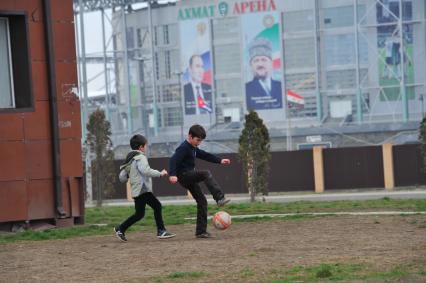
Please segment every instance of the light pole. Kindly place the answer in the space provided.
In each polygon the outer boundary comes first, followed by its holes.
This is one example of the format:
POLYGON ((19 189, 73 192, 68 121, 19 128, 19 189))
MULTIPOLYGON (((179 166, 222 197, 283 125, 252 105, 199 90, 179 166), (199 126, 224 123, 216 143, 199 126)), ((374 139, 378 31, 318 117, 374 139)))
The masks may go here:
POLYGON ((181 77, 183 74, 183 72, 177 71, 176 71, 172 73, 177 76, 178 80, 179 90, 179 104, 181 109, 180 126, 181 141, 184 139, 183 134, 184 115, 184 108, 182 104, 183 99, 182 94, 181 77))

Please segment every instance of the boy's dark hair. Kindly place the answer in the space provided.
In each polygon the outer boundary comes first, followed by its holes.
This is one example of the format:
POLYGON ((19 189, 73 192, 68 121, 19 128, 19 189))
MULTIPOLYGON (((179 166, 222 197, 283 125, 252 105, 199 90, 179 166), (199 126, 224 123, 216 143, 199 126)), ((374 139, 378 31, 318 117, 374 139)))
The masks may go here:
POLYGON ((140 146, 144 146, 147 142, 147 139, 143 136, 139 134, 135 134, 130 140, 130 145, 132 150, 138 150, 140 146))
POLYGON ((196 137, 197 137, 201 139, 205 139, 206 137, 206 132, 204 128, 200 125, 196 124, 192 126, 191 127, 189 130, 189 136, 190 134, 193 138, 196 137))

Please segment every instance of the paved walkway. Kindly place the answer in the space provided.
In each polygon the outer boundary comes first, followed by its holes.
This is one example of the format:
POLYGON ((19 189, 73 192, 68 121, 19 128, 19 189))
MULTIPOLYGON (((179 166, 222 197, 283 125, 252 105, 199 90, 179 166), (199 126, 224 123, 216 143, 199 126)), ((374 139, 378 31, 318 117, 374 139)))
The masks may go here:
MULTIPOLYGON (((318 194, 307 192, 296 192, 276 194, 275 192, 268 196, 257 196, 257 200, 268 202, 283 202, 281 203, 300 201, 326 201, 349 200, 369 200, 385 198, 386 197, 394 199, 426 199, 426 188, 419 189, 416 188, 412 189, 407 189, 390 191, 382 190, 358 191, 360 190, 326 192, 318 194)), ((180 205, 195 204, 194 200, 185 196, 181 196, 177 197, 159 197, 159 198, 163 205, 180 205)), ((251 201, 248 194, 238 194, 234 195, 227 195, 227 197, 231 199, 232 203, 243 203, 251 201)), ((124 206, 129 205, 133 206, 133 203, 126 200, 115 200, 113 201, 105 201, 103 205, 108 206, 124 206)), ((215 203, 211 196, 207 194, 207 199, 210 204, 214 204, 215 203)), ((91 207, 94 205, 86 204, 86 207, 91 207)))

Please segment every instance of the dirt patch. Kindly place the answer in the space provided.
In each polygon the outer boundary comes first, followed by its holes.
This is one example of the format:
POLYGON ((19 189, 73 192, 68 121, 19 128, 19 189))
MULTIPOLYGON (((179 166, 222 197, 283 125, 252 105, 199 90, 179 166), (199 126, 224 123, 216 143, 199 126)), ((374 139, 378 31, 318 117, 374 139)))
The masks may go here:
POLYGON ((425 215, 407 216, 352 216, 324 217, 301 220, 280 220, 252 223, 236 223, 227 231, 211 231, 216 238, 210 239, 194 239, 194 225, 168 226, 169 230, 176 233, 177 237, 166 240, 158 240, 152 232, 143 231, 128 234, 128 243, 119 242, 114 236, 99 236, 49 241, 19 243, 0 245, 0 282, 7 282, 149 282, 153 281, 218 282, 256 282, 272 270, 282 270, 298 265, 314 265, 322 263, 359 263, 372 265, 384 271, 397 265, 413 262, 426 262, 426 240, 425 215), (203 272, 199 277, 171 279, 167 277, 175 272, 195 274, 203 272))

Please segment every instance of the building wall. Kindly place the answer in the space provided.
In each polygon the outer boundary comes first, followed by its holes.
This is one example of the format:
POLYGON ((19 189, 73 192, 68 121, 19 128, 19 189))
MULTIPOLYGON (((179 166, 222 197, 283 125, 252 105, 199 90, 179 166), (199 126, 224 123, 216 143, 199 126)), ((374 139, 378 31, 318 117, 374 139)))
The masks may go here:
MULTIPOLYGON (((127 36, 127 47, 131 46, 129 65, 130 76, 139 79, 131 80, 129 89, 134 91, 132 103, 133 131, 143 132, 152 137, 154 128, 153 81, 154 76, 157 84, 156 106, 158 110, 156 124, 158 136, 178 135, 182 119, 181 91, 179 77, 172 73, 183 70, 180 53, 189 46, 187 42, 180 42, 179 34, 182 22, 198 19, 208 19, 211 31, 213 66, 213 80, 215 100, 213 118, 196 120, 209 128, 233 119, 242 121, 247 110, 244 92, 244 74, 242 42, 243 30, 241 17, 247 14, 264 14, 246 8, 246 13, 235 14, 235 5, 241 8, 244 3, 273 2, 282 19, 281 23, 284 82, 286 91, 291 90, 304 97, 304 107, 292 105, 289 110, 292 125, 288 125, 284 109, 281 114, 264 111, 260 114, 270 128, 333 126, 340 125, 346 120, 348 127, 352 124, 404 123, 420 120, 423 111, 423 101, 418 100, 426 93, 425 57, 425 1, 404 1, 403 15, 403 37, 405 48, 405 73, 405 78, 394 69, 395 74, 386 77, 385 42, 398 27, 399 12, 398 1, 355 0, 335 1, 319 1, 316 7, 314 1, 227 1, 230 10, 226 16, 216 14, 208 16, 198 15, 185 19, 179 18, 179 12, 213 5, 216 9, 217 2, 204 0, 200 1, 185 1, 177 5, 152 9, 154 46, 154 59, 151 58, 148 11, 145 9, 126 14, 127 36), (403 96, 407 97, 407 112, 404 112, 403 96), (142 43, 141 34, 148 35, 142 43), (134 58, 145 58, 142 63, 134 58)), ((120 92, 121 101, 126 105, 129 95, 124 80, 120 92)), ((119 39, 122 26, 117 25, 116 33, 119 39)), ((124 43, 116 49, 124 53, 124 43)), ((194 120, 185 123, 182 128, 187 128, 194 120)))
MULTIPOLYGON (((14 96, 17 101, 24 96, 29 97, 27 106, 1 107, 0 112, 0 223, 4 222, 58 218, 55 200, 55 177, 59 178, 61 185, 60 197, 65 213, 64 217, 70 220, 82 218, 84 213, 83 203, 81 144, 80 104, 75 93, 77 88, 76 57, 74 34, 74 20, 72 0, 7 0, 0 2, 0 17, 6 18, 16 14, 23 16, 27 41, 24 48, 11 48, 12 58, 11 64, 15 69, 18 65, 13 56, 24 58, 27 53, 28 78, 14 83, 29 85, 27 91, 16 91, 19 87, 15 84, 14 96), (47 43, 46 25, 48 18, 43 4, 50 5, 53 42, 51 51, 47 43), (57 126, 52 124, 49 90, 53 93, 57 107, 57 126), (58 128, 59 152, 53 153, 53 136, 52 125, 58 128), (57 154, 60 171, 59 176, 55 176, 54 169, 53 154, 57 154), (53 59, 53 74, 49 74, 49 58, 53 59)), ((15 31, 11 25, 10 32, 12 38, 15 31)))

